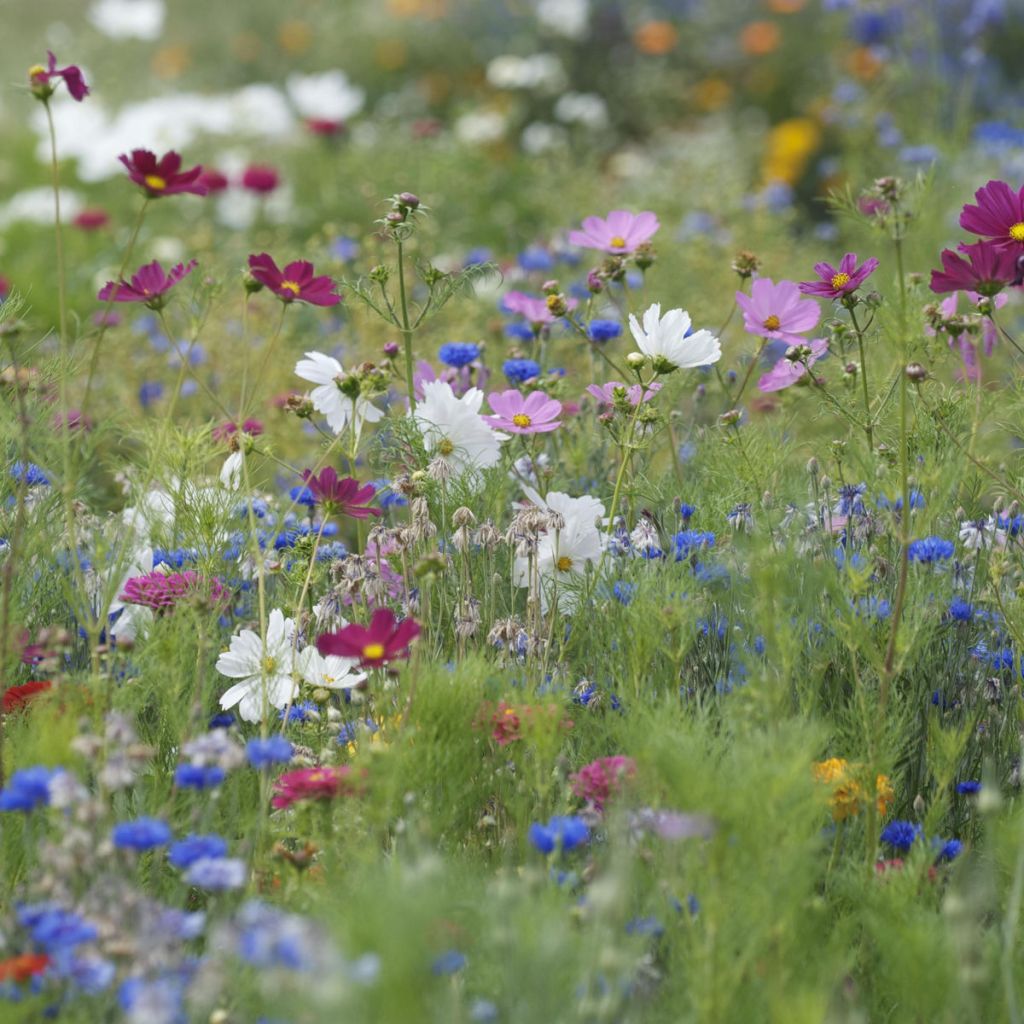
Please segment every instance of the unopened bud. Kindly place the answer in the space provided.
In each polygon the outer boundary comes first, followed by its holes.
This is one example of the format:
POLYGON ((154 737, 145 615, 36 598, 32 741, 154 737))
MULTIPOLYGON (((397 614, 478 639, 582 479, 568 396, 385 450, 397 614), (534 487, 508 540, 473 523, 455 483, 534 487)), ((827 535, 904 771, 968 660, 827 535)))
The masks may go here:
POLYGON ((904 372, 909 380, 916 384, 920 384, 928 378, 928 371, 919 363, 914 362, 907 365, 904 372))
POLYGON ((732 426, 739 422, 742 415, 741 411, 737 409, 731 409, 720 415, 719 420, 720 425, 725 426, 732 426))
POLYGON ((627 364, 632 368, 638 369, 646 363, 646 358, 641 352, 631 352, 626 357, 627 364))

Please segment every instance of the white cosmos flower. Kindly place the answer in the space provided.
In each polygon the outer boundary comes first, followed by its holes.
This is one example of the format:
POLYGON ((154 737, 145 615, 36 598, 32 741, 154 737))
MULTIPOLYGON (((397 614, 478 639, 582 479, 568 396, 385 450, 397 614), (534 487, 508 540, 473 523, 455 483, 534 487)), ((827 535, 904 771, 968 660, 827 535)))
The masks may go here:
POLYGON ((230 453, 220 471, 219 479, 223 487, 232 491, 239 490, 243 466, 243 455, 241 451, 230 453))
POLYGON ((656 370, 662 373, 670 372, 674 369, 698 367, 713 364, 721 358, 721 350, 718 338, 705 329, 686 335, 691 328, 691 320, 688 312, 680 309, 669 310, 662 317, 660 304, 654 303, 644 312, 642 326, 632 313, 629 318, 630 329, 640 351, 651 359, 656 370))
POLYGON ((364 422, 375 423, 383 417, 383 412, 362 396, 354 400, 342 394, 336 383, 344 371, 337 359, 318 352, 306 352, 306 358, 298 361, 294 372, 301 378, 317 385, 310 394, 314 407, 325 416, 330 427, 337 434, 342 433, 354 419, 354 429, 357 439, 364 422))
POLYGON ((282 709, 295 697, 298 688, 293 677, 294 657, 294 620, 286 619, 280 609, 275 609, 269 614, 265 644, 257 632, 245 629, 231 639, 229 650, 219 656, 215 667, 221 674, 238 681, 221 696, 219 704, 224 710, 238 705, 242 719, 249 722, 261 722, 268 707, 282 709))
POLYGON ((422 434, 428 452, 447 461, 458 474, 468 469, 485 469, 495 466, 500 458, 500 443, 510 438, 507 434, 494 430, 479 413, 484 396, 479 388, 471 388, 460 398, 456 398, 450 385, 444 381, 436 380, 423 383, 423 400, 416 405, 415 420, 422 434))
POLYGON ((298 670, 307 684, 313 688, 336 689, 350 689, 368 678, 366 673, 357 671, 358 660, 335 655, 322 656, 315 646, 310 645, 303 649, 298 656, 298 670))
POLYGON ((164 0, 98 0, 88 9, 88 19, 99 31, 111 38, 137 38, 150 41, 158 39, 162 32, 166 11, 164 0))
POLYGON ((306 118, 342 122, 362 110, 365 100, 364 90, 351 84, 342 70, 332 70, 317 74, 308 75, 294 74, 288 76, 286 83, 287 92, 300 116, 306 118))

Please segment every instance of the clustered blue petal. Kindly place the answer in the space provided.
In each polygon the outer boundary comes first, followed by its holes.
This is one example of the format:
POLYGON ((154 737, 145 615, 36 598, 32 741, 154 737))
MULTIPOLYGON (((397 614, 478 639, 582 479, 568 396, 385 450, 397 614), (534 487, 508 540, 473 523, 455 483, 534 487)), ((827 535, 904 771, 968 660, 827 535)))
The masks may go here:
POLYGON ((606 342, 614 339, 620 336, 622 332, 622 326, 618 321, 605 319, 595 319, 590 322, 587 329, 589 340, 596 342, 606 342))
POLYGON ((200 860, 208 860, 225 856, 228 851, 228 842, 220 836, 215 834, 191 834, 172 844, 168 851, 168 862, 174 867, 181 869, 187 869, 200 860))
POLYGON ((589 828, 584 820, 577 816, 553 816, 546 825, 539 823, 532 823, 528 830, 529 839, 536 849, 545 854, 550 854, 557 848, 563 851, 570 851, 588 842, 590 838, 589 828))
POLYGON ((509 359, 503 363, 503 372, 510 382, 517 383, 523 383, 540 375, 541 371, 540 365, 532 359, 509 359))
POLYGON ((142 817, 129 821, 121 822, 115 825, 112 831, 112 839, 115 847, 143 851, 170 843, 173 834, 168 824, 162 820, 149 817, 142 817))
POLYGON ((216 765, 203 766, 185 763, 178 765, 174 774, 174 784, 180 788, 190 788, 200 790, 212 788, 223 782, 226 774, 223 768, 216 765))
POLYGON ((479 357, 480 349, 478 345, 473 343, 446 343, 439 348, 438 355, 439 360, 449 366, 456 368, 461 368, 471 363, 479 357))
POLYGON ((881 840, 894 849, 900 851, 908 851, 916 840, 922 836, 922 825, 902 820, 895 820, 886 825, 881 834, 881 840))
POLYGON ((277 763, 286 763, 291 760, 294 750, 292 744, 280 734, 276 734, 264 739, 256 738, 249 740, 246 746, 246 754, 251 767, 260 768, 277 763))
POLYGON ((952 542, 936 536, 932 536, 923 539, 912 541, 907 548, 908 557, 910 561, 915 561, 926 564, 949 559, 953 556, 955 548, 952 542))
POLYGON ((52 769, 41 766, 35 766, 15 771, 8 781, 8 785, 0 794, 0 811, 18 811, 27 813, 40 807, 49 805, 51 796, 50 785, 54 778, 61 773, 61 769, 52 769))

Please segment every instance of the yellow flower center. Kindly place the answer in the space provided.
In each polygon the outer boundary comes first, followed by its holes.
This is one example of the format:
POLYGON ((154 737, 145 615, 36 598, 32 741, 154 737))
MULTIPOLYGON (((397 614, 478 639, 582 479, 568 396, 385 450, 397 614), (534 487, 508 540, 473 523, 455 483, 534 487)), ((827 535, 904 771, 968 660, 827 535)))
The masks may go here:
POLYGON ((512 416, 512 422, 517 426, 523 428, 530 426, 532 422, 531 417, 523 413, 518 413, 512 416))
POLYGON ((1018 242, 1024 242, 1024 222, 1018 222, 1011 226, 1009 230, 1009 234, 1012 239, 1018 242))
POLYGON ((610 246, 614 248, 625 248, 627 244, 626 240, 621 236, 613 236, 610 240, 610 246))
POLYGON ((556 564, 557 568, 560 572, 568 572, 572 567, 573 563, 570 557, 564 555, 559 557, 556 564))
POLYGON ((443 456, 447 456, 452 454, 454 450, 454 444, 448 437, 441 439, 438 445, 438 451, 443 456))
POLYGON ((28 76, 30 80, 34 79, 38 76, 47 74, 47 69, 41 65, 37 64, 32 66, 28 70, 28 76))
POLYGON ((267 675, 274 673, 277 667, 277 659, 272 656, 265 656, 261 662, 263 673, 267 675))
POLYGON ((840 272, 833 275, 830 282, 832 288, 837 290, 846 286, 850 280, 850 275, 840 272))
POLYGON ((363 658, 369 660, 376 660, 383 657, 385 650, 384 646, 379 643, 372 643, 364 646, 362 652, 363 658))
POLYGON ((768 330, 774 331, 780 327, 781 322, 778 316, 774 314, 770 314, 763 322, 763 327, 768 330))
POLYGON ((161 191, 167 187, 167 183, 165 179, 155 174, 146 175, 144 179, 146 186, 153 191, 161 191))
POLYGON ((284 280, 280 286, 281 290, 289 291, 295 295, 299 294, 301 289, 299 285, 292 281, 284 280))

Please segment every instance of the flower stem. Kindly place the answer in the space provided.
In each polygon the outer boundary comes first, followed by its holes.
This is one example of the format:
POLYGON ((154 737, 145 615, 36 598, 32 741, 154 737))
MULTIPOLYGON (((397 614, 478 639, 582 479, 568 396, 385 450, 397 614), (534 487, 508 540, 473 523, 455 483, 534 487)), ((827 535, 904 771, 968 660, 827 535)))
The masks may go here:
POLYGON ((404 262, 404 249, 402 240, 397 238, 399 290, 401 314, 406 381, 411 413, 415 412, 416 404, 414 389, 412 339, 412 329, 410 325, 405 279, 404 262))
POLYGON ((866 360, 864 344, 863 331, 856 317, 855 310, 851 304, 849 308, 851 320, 856 333, 859 351, 860 363, 860 372, 865 413, 865 429, 869 450, 873 450, 873 426, 870 402, 866 360))

